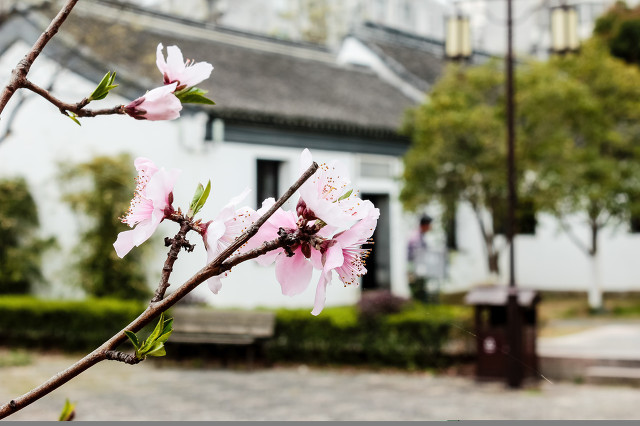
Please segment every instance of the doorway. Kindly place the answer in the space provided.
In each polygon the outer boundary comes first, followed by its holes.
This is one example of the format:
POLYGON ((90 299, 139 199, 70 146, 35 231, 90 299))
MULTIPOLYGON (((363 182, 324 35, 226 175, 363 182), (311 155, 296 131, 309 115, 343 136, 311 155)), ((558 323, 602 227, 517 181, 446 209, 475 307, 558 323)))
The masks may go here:
POLYGON ((366 265, 367 272, 362 278, 362 290, 378 290, 391 288, 391 251, 390 228, 390 206, 389 195, 385 194, 377 194, 363 193, 361 198, 365 200, 370 200, 380 211, 380 216, 378 220, 377 226, 372 236, 374 244, 370 246, 371 252, 367 260, 366 265))

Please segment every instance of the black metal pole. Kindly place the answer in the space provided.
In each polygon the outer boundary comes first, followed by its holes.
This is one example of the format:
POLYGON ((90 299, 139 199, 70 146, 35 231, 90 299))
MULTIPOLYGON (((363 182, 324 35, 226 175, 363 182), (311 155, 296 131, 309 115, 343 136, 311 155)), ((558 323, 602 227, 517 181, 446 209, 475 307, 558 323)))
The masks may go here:
POLYGON ((507 235, 509 246, 509 281, 507 315, 508 326, 507 333, 508 350, 507 363, 507 383, 510 388, 517 388, 521 386, 523 373, 521 364, 522 350, 520 319, 517 297, 517 292, 515 280, 515 251, 514 246, 515 224, 515 213, 517 201, 516 192, 515 151, 515 118, 514 89, 513 50, 513 37, 512 0, 507 0, 507 37, 506 80, 507 124, 507 178, 508 184, 507 235))

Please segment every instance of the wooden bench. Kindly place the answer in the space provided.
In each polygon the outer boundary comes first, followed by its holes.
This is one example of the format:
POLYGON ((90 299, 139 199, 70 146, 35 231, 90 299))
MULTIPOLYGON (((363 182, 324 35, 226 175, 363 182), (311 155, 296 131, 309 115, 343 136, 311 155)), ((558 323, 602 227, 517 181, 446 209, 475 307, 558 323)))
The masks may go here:
POLYGON ((237 311, 221 311, 213 309, 190 307, 181 307, 171 309, 170 315, 174 318, 173 329, 169 342, 184 344, 247 345, 247 362, 251 366, 254 358, 255 348, 267 339, 274 335, 275 321, 275 314, 271 312, 237 311))

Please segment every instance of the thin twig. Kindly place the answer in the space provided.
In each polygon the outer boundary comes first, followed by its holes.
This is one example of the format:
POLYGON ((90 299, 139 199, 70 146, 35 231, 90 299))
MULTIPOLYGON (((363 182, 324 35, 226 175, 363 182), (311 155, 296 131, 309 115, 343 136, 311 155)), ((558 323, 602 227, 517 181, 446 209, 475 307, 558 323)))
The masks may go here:
POLYGON ((189 220, 181 217, 180 221, 181 225, 180 230, 173 239, 167 239, 171 246, 164 265, 160 282, 150 303, 156 303, 163 299, 167 289, 169 286, 169 279, 173 270, 173 266, 178 257, 180 250, 184 247, 191 247, 186 239, 186 235, 192 228, 189 220))
MULTIPOLYGON (((132 322, 98 348, 62 372, 54 376, 36 388, 0 407, 0 419, 5 418, 45 396, 99 362, 107 359, 107 353, 114 350, 127 339, 124 330, 130 330, 136 332, 149 323, 161 313, 166 311, 208 278, 217 275, 229 269, 240 261, 249 260, 246 253, 240 257, 233 258, 223 265, 227 259, 239 248, 247 242, 277 209, 281 207, 318 168, 317 163, 313 163, 279 200, 229 247, 211 262, 194 275, 175 291, 159 302, 150 306, 132 322)), ((284 238, 279 238, 270 248, 274 249, 290 243, 284 238)), ((254 257, 264 254, 260 249, 264 249, 265 244, 261 248, 251 251, 254 257)))
POLYGON ((0 115, 13 95, 24 83, 32 65, 45 46, 58 31, 60 27, 67 18, 78 0, 68 0, 57 15, 51 22, 22 60, 20 60, 16 67, 12 72, 12 76, 9 83, 5 88, 0 96, 0 115))
POLYGON ((84 108, 90 101, 86 98, 75 104, 67 103, 56 98, 47 90, 38 86, 26 79, 21 86, 41 96, 58 108, 62 114, 67 115, 66 112, 71 112, 75 114, 79 117, 93 117, 101 115, 125 114, 124 105, 118 105, 112 108, 97 110, 91 110, 84 108))

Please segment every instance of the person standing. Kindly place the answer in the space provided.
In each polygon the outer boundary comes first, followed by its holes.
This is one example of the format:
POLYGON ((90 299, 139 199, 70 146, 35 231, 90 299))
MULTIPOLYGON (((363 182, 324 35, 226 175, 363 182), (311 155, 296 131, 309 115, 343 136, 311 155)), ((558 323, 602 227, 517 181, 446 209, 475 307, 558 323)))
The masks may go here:
POLYGON ((420 219, 418 228, 414 233, 409 240, 407 253, 408 259, 408 278, 411 297, 422 302, 428 302, 428 293, 427 289, 428 281, 428 265, 427 258, 428 248, 426 239, 426 235, 431 229, 432 218, 427 215, 423 215, 420 219))

